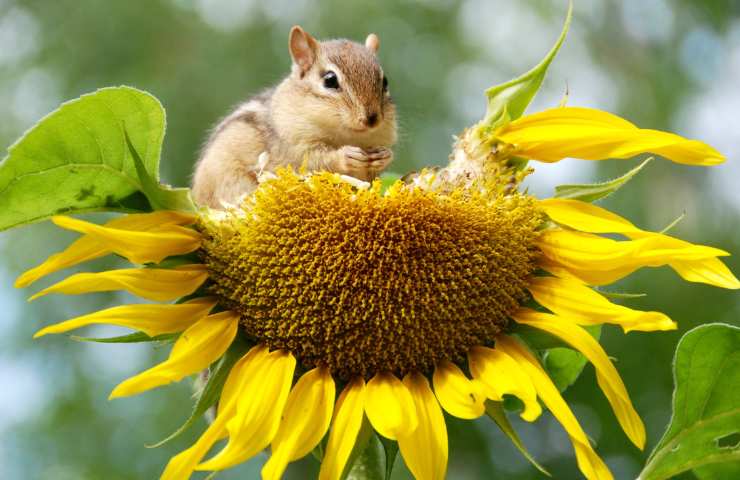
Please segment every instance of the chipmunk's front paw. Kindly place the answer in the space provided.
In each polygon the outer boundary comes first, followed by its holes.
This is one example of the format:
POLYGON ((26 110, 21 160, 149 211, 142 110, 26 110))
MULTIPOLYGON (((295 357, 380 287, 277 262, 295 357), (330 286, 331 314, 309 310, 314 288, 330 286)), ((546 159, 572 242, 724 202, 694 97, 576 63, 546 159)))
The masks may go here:
POLYGON ((336 171, 343 174, 350 175, 361 180, 369 181, 375 178, 392 160, 392 151, 385 147, 372 148, 367 150, 353 146, 344 146, 339 150, 340 156, 336 171))
POLYGON ((371 168, 378 174, 388 166, 393 161, 393 154, 392 149, 380 146, 365 150, 366 153, 371 163, 371 168))

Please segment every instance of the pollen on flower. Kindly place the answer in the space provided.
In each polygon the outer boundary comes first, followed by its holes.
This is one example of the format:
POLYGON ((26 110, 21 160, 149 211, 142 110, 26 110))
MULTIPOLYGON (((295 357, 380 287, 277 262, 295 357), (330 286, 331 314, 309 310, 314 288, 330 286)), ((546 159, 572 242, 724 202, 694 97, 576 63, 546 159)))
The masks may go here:
POLYGON ((543 217, 532 198, 518 194, 505 195, 485 189, 462 189, 444 192, 399 186, 382 196, 378 181, 370 189, 358 189, 330 174, 319 174, 304 178, 289 171, 281 171, 277 178, 262 185, 241 208, 220 219, 204 217, 200 227, 204 234, 203 257, 210 271, 212 292, 228 307, 239 312, 246 333, 271 347, 290 350, 304 366, 326 365, 339 379, 388 371, 401 375, 412 370, 427 372, 441 359, 461 360, 470 347, 490 342, 506 325, 508 317, 526 296, 527 279, 534 270, 537 250, 534 244, 543 217))

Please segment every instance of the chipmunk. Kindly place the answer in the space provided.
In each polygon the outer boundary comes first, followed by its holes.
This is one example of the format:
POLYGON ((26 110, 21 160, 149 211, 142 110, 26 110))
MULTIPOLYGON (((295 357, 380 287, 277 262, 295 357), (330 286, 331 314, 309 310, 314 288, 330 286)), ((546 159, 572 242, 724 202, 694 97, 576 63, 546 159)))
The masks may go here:
POLYGON ((388 81, 378 61, 379 39, 375 34, 368 35, 364 45, 343 39, 319 42, 299 26, 293 26, 289 36, 289 50, 292 60, 291 74, 278 85, 248 100, 221 121, 213 131, 198 161, 192 181, 192 193, 197 204, 222 209, 224 203, 233 204, 241 197, 255 190, 262 170, 271 171, 280 166, 306 167, 308 171, 324 170, 352 176, 369 182, 389 165, 393 158, 391 147, 396 143, 396 112, 388 88, 388 81))

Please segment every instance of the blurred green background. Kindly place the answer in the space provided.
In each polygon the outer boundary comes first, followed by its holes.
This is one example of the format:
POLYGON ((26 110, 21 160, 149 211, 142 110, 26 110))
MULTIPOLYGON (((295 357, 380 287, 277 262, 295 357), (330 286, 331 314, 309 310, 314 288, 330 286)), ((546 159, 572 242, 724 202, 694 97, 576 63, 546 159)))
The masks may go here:
MULTIPOLYGON (((418 0, 357 2, 298 0, 171 0, 112 2, 89 0, 0 0, 0 144, 6 146, 61 102, 104 86, 127 84, 152 92, 167 108, 168 128, 162 165, 165 181, 186 186, 197 153, 210 127, 241 99, 279 80, 288 72, 287 33, 292 24, 300 24, 318 37, 347 37, 361 41, 371 31, 381 36, 380 55, 399 109, 401 131, 394 170, 402 172, 445 162, 453 135, 479 118, 484 110, 482 89, 523 72, 538 61, 556 38, 565 14, 566 1, 418 0)), ((575 17, 569 37, 530 111, 556 105, 568 88, 570 104, 610 110, 644 127, 666 129, 707 141, 727 155, 729 162, 712 170, 655 161, 619 194, 603 203, 645 228, 660 229, 685 212, 687 217, 673 230, 676 236, 740 252, 740 187, 740 2, 729 0, 576 0, 575 17)), ((60 336, 31 341, 38 327, 133 298, 115 293, 69 298, 51 296, 29 305, 24 300, 31 292, 12 289, 13 278, 68 243, 75 236, 43 224, 0 234, 0 479, 156 479, 167 459, 191 443, 203 426, 158 449, 144 448, 170 433, 186 418, 191 405, 189 381, 130 399, 107 402, 107 395, 116 383, 166 356, 166 349, 137 345, 80 344, 60 336)), ((677 332, 625 335, 615 328, 606 328, 603 343, 615 362, 648 429, 648 451, 640 452, 627 442, 597 386, 591 366, 565 395, 617 479, 634 478, 669 420, 672 385, 671 361, 676 342, 685 331, 703 322, 737 322, 740 305, 736 293, 682 281, 672 271, 663 268, 640 272, 623 281, 615 290, 650 293, 629 303, 639 308, 664 310, 681 325, 677 332)), ((545 478, 528 465, 489 420, 471 422, 450 420, 450 479, 545 478)), ((551 416, 545 415, 535 425, 514 422, 534 455, 559 479, 580 478, 568 438, 551 416)), ((555 165, 538 166, 528 185, 537 195, 550 196, 554 185, 615 177, 635 165, 637 160, 595 163, 567 160, 555 165)), ((266 456, 219 475, 219 479, 255 478, 266 456)), ((309 458, 289 468, 287 478, 312 478, 317 462, 309 458)), ((109 259, 79 268, 90 269, 116 264, 109 259)), ((738 256, 726 260, 734 272, 740 272, 738 256)), ((119 332, 101 327, 89 333, 102 336, 119 332)), ((396 478, 411 478, 399 465, 396 478)), ((58 280, 63 274, 47 279, 41 287, 58 280)))

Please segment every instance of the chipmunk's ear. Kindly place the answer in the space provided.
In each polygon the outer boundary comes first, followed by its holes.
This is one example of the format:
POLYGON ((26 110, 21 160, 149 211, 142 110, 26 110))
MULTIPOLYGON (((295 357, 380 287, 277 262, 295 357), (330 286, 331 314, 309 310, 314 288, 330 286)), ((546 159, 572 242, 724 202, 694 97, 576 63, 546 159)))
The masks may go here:
POLYGON ((380 42, 379 37, 374 33, 370 33, 367 37, 365 41, 365 47, 374 53, 378 52, 380 46, 380 42))
POLYGON ((313 65, 317 59, 319 46, 317 41, 308 33, 303 30, 300 26, 293 26, 290 32, 289 39, 289 51, 295 65, 299 67, 301 72, 301 76, 307 72, 313 65))

